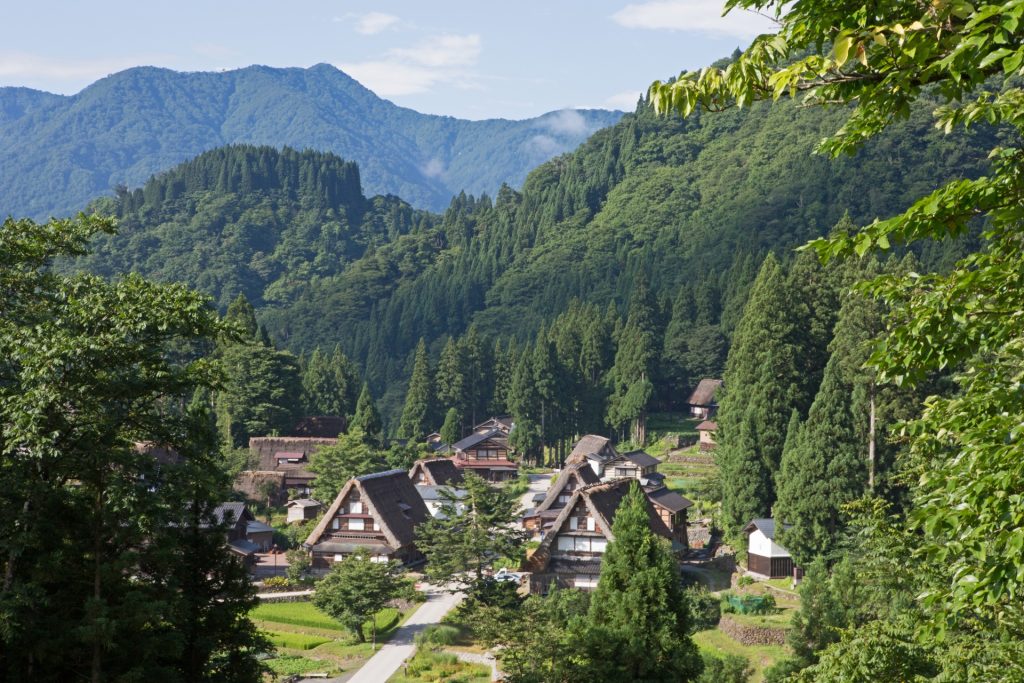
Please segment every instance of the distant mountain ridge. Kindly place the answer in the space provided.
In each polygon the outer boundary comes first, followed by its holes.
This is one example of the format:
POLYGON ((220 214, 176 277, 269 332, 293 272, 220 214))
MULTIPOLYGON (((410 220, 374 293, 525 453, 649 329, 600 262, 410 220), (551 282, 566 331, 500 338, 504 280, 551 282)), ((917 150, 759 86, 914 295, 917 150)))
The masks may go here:
POLYGON ((0 213, 41 218, 74 212, 97 195, 109 194, 116 185, 140 186, 150 176, 209 149, 232 143, 257 144, 334 152, 359 164, 366 194, 395 194, 417 206, 440 211, 459 191, 494 194, 503 182, 518 186, 534 166, 575 148, 595 131, 617 122, 623 113, 601 110, 563 110, 520 121, 497 119, 474 121, 419 113, 384 100, 335 67, 323 63, 306 69, 253 66, 231 71, 182 73, 156 67, 137 67, 111 75, 68 97, 24 88, 0 88, 0 213))

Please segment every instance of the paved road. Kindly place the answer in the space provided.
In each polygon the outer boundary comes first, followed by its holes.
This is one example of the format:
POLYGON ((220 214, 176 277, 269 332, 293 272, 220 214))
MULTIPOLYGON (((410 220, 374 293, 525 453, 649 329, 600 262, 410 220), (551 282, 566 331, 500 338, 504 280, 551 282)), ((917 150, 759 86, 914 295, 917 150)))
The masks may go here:
POLYGON ((552 480, 553 474, 532 474, 528 475, 530 482, 529 489, 523 495, 520 502, 521 510, 524 511, 534 508, 536 505, 533 500, 534 496, 539 493, 546 493, 552 480))
POLYGON ((302 590, 301 591, 279 592, 261 593, 257 594, 257 599, 264 600, 270 598, 287 598, 313 596, 314 590, 302 590))
POLYGON ((440 588, 429 586, 426 590, 428 598, 405 623, 395 631, 387 643, 353 675, 347 679, 347 683, 383 683, 389 679, 415 651, 414 636, 428 625, 439 623, 442 617, 462 601, 463 595, 446 593, 440 588))

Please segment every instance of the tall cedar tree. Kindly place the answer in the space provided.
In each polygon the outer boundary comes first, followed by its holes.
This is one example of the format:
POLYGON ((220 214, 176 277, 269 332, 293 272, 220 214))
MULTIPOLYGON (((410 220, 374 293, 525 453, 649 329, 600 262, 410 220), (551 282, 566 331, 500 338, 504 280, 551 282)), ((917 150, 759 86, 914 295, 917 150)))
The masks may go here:
POLYGON ((647 497, 635 482, 619 505, 612 528, 613 539, 602 558, 599 584, 592 598, 589 612, 587 641, 592 663, 592 681, 660 681, 676 683, 696 680, 702 670, 702 662, 696 646, 689 637, 690 623, 689 607, 676 562, 667 543, 651 531, 647 497))
POLYGON ((460 422, 460 430, 464 425, 466 415, 467 397, 466 392, 467 384, 465 362, 461 347, 454 338, 449 338, 439 358, 436 374, 437 400, 439 408, 445 411, 452 408, 456 409, 460 422))
POLYGON ((508 401, 515 425, 510 435, 510 445, 525 459, 540 463, 542 454, 541 450, 542 438, 540 427, 540 400, 534 380, 533 369, 533 354, 527 346, 520 355, 514 372, 508 401))
POLYGON ((358 371, 348 357, 344 354, 339 345, 336 345, 330 359, 330 364, 341 403, 338 414, 340 416, 348 416, 354 413, 362 383, 358 371))
POLYGON ((802 322, 793 317, 794 301, 783 270, 773 255, 768 254, 752 288, 751 295, 733 340, 727 361, 719 413, 719 443, 716 453, 723 484, 723 519, 728 533, 735 533, 753 518, 768 516, 775 499, 773 478, 781 460, 790 408, 799 407, 804 369, 798 365, 799 353, 797 340, 802 322))
POLYGON ((462 439, 462 433, 461 420, 457 409, 453 407, 448 410, 443 424, 439 433, 443 442, 447 444, 452 445, 462 439))
POLYGON ((360 432, 368 443, 378 445, 382 444, 382 436, 383 426, 381 418, 369 389, 368 383, 364 383, 356 405, 356 409, 351 421, 350 430, 360 432))
POLYGON ((0 447, 5 463, 0 469, 0 576, 0 680, 129 680, 257 682, 262 674, 254 655, 267 646, 247 616, 256 600, 244 568, 227 554, 211 511, 228 492, 228 482, 217 466, 217 437, 212 416, 204 405, 186 409, 189 397, 214 386, 216 367, 199 355, 220 334, 233 334, 219 324, 205 298, 180 286, 159 286, 131 275, 112 283, 90 276, 59 276, 50 269, 50 260, 83 252, 90 237, 113 227, 94 217, 40 224, 7 220, 0 233, 0 375, 0 447), (158 462, 157 454, 166 449, 182 457, 158 462), (160 448, 138 447, 140 443, 159 444, 160 448))
POLYGON ((633 290, 627 319, 618 342, 618 347, 612 372, 613 390, 608 410, 609 422, 617 428, 627 423, 631 424, 630 435, 634 444, 642 446, 646 440, 646 418, 648 406, 654 395, 654 386, 657 351, 660 347, 659 320, 657 304, 645 281, 641 278, 633 290))
POLYGON ((318 346, 313 352, 306 363, 302 376, 303 404, 306 415, 319 415, 346 416, 345 405, 345 398, 341 389, 338 385, 336 374, 331 366, 331 359, 322 352, 318 346))
POLYGON ((520 512, 517 497, 506 489, 495 487, 473 472, 466 472, 463 485, 466 495, 460 499, 447 489, 441 491, 440 514, 416 528, 416 545, 427 558, 426 574, 432 579, 443 583, 454 582, 469 587, 478 587, 485 578, 485 572, 498 558, 520 558, 525 536, 516 523, 520 512))
POLYGON ((413 368, 399 427, 398 436, 416 442, 422 441, 433 428, 433 416, 434 412, 432 387, 433 383, 429 357, 427 353, 425 341, 421 338, 416 348, 413 368))

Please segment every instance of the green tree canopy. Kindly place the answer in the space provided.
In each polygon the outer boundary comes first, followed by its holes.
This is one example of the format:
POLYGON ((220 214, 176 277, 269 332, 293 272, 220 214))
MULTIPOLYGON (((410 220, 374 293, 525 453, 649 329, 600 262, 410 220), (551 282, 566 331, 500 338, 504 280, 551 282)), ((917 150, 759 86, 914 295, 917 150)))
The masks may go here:
POLYGON ((414 590, 411 581, 402 575, 399 562, 376 562, 367 553, 357 553, 333 564, 330 572, 317 583, 312 602, 318 609, 340 622, 354 634, 361 643, 367 641, 364 626, 368 621, 372 624, 374 641, 376 638, 376 626, 375 615, 397 598, 410 596, 414 590))

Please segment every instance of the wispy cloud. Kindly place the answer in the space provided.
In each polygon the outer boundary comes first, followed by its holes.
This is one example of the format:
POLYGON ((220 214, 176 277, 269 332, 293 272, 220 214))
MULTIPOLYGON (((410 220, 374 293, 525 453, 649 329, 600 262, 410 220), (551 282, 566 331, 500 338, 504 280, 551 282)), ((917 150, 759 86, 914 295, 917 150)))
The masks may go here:
POLYGON ((480 34, 457 35, 445 34, 429 37, 412 48, 397 48, 390 51, 392 57, 399 60, 408 60, 423 66, 434 67, 465 66, 475 64, 480 54, 482 46, 480 34))
POLYGON ((546 116, 538 123, 552 133, 563 135, 581 135, 589 132, 590 127, 585 119, 578 111, 571 109, 563 109, 546 116))
POLYGON ((634 110, 642 92, 638 90, 630 90, 614 94, 605 100, 604 105, 616 109, 630 112, 634 110))
POLYGON ((747 38, 772 30, 774 24, 767 18, 754 13, 737 9, 722 17, 722 0, 658 0, 654 1, 628 5, 612 15, 612 19, 622 26, 629 28, 654 29, 693 32, 747 38))
POLYGON ((382 59, 338 64, 337 66, 380 95, 385 97, 408 95, 423 92, 442 84, 463 88, 475 88, 475 79, 469 68, 475 65, 482 50, 482 41, 478 34, 459 35, 443 34, 429 37, 410 47, 390 49, 382 59))
POLYGON ((171 55, 136 55, 113 58, 85 59, 63 59, 22 52, 0 52, 0 78, 10 81, 16 78, 18 83, 32 83, 46 82, 45 87, 56 87, 65 92, 67 86, 82 86, 110 74, 141 64, 146 64, 174 62, 176 58, 171 55))
POLYGON ((379 12, 371 12, 357 17, 355 29, 358 33, 365 35, 374 35, 396 26, 400 20, 398 16, 379 12))

